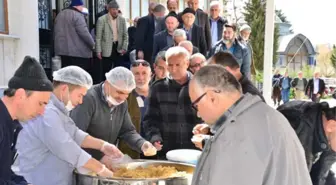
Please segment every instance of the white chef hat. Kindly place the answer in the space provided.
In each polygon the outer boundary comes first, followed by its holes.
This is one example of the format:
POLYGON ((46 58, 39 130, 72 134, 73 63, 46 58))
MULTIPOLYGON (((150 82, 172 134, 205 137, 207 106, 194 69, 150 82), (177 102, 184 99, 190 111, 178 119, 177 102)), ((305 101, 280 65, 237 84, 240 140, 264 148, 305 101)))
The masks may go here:
POLYGON ((105 75, 106 79, 111 85, 120 90, 131 91, 136 87, 135 79, 133 73, 128 69, 124 67, 115 67, 107 73, 105 75))
POLYGON ((93 81, 91 75, 83 69, 79 67, 75 66, 68 66, 58 70, 53 73, 53 80, 67 83, 84 87, 88 89, 93 85, 93 81))

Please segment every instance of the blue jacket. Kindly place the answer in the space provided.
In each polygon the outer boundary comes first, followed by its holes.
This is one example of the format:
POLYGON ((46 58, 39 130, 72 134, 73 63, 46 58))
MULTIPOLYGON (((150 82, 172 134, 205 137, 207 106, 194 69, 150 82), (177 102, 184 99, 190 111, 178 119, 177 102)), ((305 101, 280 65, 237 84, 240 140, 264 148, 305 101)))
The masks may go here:
MULTIPOLYGON (((236 59, 240 66, 241 70, 241 71, 244 75, 250 79, 251 73, 251 57, 250 53, 248 49, 245 45, 241 43, 240 43, 236 38, 232 47, 234 47, 233 52, 232 52, 229 50, 226 51, 233 53, 232 54, 236 59)), ((208 58, 212 57, 215 54, 220 51, 225 51, 224 48, 224 44, 222 40, 221 40, 214 45, 216 46, 213 46, 209 53, 208 58)))
POLYGON ((12 119, 6 107, 0 98, 0 185, 26 185, 28 184, 22 176, 15 175, 13 171, 11 169, 11 165, 12 165, 14 161, 13 159, 16 151, 15 152, 16 139, 22 127, 20 125, 18 121, 12 119))

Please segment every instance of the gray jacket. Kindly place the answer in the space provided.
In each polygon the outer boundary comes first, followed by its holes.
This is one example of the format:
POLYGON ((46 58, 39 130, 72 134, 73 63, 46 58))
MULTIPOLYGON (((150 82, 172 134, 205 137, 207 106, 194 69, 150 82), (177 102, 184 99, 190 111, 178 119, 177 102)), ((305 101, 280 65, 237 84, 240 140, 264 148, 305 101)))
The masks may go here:
POLYGON ((213 128, 215 132, 214 137, 207 142, 200 158, 193 176, 192 185, 284 185, 312 185, 306 163, 303 148, 294 131, 284 116, 280 113, 263 102, 259 97, 248 94, 246 94, 238 103, 227 111, 213 128))
POLYGON ((86 58, 92 58, 92 51, 94 47, 94 41, 89 31, 84 15, 76 9, 71 7, 64 10, 60 12, 57 16, 55 21, 54 32, 54 44, 55 54, 61 56, 68 56, 86 58))
MULTIPOLYGON (((71 111, 70 115, 78 127, 92 136, 101 139, 110 143, 117 144, 117 141, 119 138, 123 140, 134 150, 141 152, 141 147, 145 140, 137 133, 129 115, 127 101, 111 109, 110 107, 109 107, 102 89, 102 84, 98 84, 89 89, 86 95, 83 99, 83 103, 71 111)), ((92 156, 98 160, 102 158, 104 154, 99 151, 89 149, 91 150, 87 150, 92 156)))
MULTIPOLYGON (((109 14, 105 14, 105 15, 99 18, 97 23, 96 30, 96 52, 99 53, 101 52, 103 57, 110 57, 112 52, 113 42, 113 34, 111 20, 109 14)), ((127 51, 128 43, 128 34, 126 26, 126 22, 125 18, 124 18, 119 15, 117 18, 117 24, 118 42, 117 51, 123 50, 127 51)))

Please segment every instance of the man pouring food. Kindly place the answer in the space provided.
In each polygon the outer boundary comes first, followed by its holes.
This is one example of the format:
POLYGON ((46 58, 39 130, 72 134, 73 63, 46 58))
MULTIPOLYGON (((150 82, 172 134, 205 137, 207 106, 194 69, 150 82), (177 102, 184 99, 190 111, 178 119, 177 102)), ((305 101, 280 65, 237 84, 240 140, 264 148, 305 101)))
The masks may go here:
POLYGON ((68 66, 53 73, 53 92, 44 114, 23 124, 23 129, 19 135, 17 145, 20 173, 31 183, 35 185, 72 185, 73 170, 76 168, 81 172, 93 172, 100 176, 106 177, 110 177, 114 174, 102 164, 81 148, 88 148, 100 151, 106 155, 118 159, 124 155, 115 146, 100 139, 97 139, 80 130, 69 116, 69 112, 75 107, 81 104, 83 97, 92 84, 92 78, 86 71, 79 67, 75 66, 68 66))
MULTIPOLYGON (((151 156, 156 155, 157 150, 152 144, 141 137, 139 133, 137 133, 135 127, 132 122, 128 111, 128 107, 126 99, 136 86, 134 76, 132 72, 126 68, 117 66, 104 75, 106 76, 106 81, 93 86, 83 98, 83 103, 72 110, 70 115, 71 117, 79 128, 93 136, 117 145, 118 140, 121 139, 134 150, 140 153, 144 153, 145 156, 151 156)), ((100 160, 106 165, 111 165, 111 157, 105 155, 103 152, 89 149, 88 151, 95 159, 100 160)))

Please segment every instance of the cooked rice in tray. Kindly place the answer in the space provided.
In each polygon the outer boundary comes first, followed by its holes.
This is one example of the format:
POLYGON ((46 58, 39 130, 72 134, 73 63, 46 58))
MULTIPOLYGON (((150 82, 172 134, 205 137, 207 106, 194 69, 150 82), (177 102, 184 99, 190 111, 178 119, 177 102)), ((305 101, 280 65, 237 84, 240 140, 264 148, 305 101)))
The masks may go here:
POLYGON ((138 167, 134 169, 128 169, 125 167, 120 168, 116 171, 114 173, 114 177, 121 178, 134 178, 138 179, 145 178, 160 178, 179 177, 184 177, 186 174, 186 172, 179 172, 175 167, 167 166, 157 166, 151 165, 147 167, 138 167))

